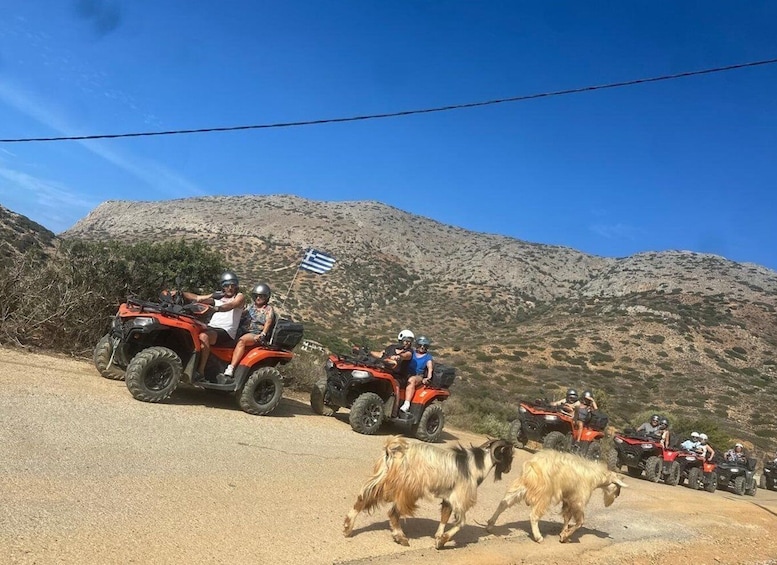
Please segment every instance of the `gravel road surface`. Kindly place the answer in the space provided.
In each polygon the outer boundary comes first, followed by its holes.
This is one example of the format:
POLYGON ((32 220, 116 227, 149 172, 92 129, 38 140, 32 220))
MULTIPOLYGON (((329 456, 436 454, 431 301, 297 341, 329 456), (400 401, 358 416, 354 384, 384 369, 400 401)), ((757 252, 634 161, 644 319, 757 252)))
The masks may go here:
MULTIPOLYGON (((516 506, 503 514, 493 536, 477 524, 486 521, 530 452, 518 450, 513 471, 497 484, 490 476, 480 488, 479 501, 450 549, 435 551, 433 537, 439 515, 437 502, 424 502, 417 516, 404 521, 411 547, 402 547, 391 541, 385 509, 359 517, 352 539, 341 536, 342 521, 381 450, 386 435, 364 436, 351 431, 344 413, 332 418, 313 415, 304 397, 285 398, 274 414, 262 418, 242 413, 231 396, 181 387, 166 404, 147 404, 133 399, 122 382, 103 379, 89 363, 68 358, 0 348, 0 562, 17 564, 152 563, 393 564, 624 563, 777 563, 777 492, 759 491, 754 499, 720 491, 712 494, 624 477, 629 486, 611 508, 605 510, 598 494, 590 501, 585 525, 570 544, 558 544, 559 514, 551 512, 540 525, 547 540, 539 545, 528 538, 528 509, 516 506)), ((446 443, 482 443, 484 437, 448 429, 446 443)))

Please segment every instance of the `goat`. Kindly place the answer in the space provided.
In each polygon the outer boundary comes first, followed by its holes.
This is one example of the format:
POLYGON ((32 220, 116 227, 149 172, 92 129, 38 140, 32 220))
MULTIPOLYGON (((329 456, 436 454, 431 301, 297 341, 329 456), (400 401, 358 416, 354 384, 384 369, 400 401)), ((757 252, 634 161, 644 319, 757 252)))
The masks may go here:
POLYGON ((562 515, 564 522, 560 537, 560 542, 568 541, 571 535, 583 525, 584 509, 595 489, 602 488, 605 507, 609 507, 620 494, 620 489, 626 486, 614 472, 608 471, 604 463, 585 459, 579 456, 553 450, 542 450, 524 463, 522 473, 509 488, 493 515, 488 521, 486 528, 490 532, 499 515, 506 509, 522 500, 531 507, 530 516, 532 534, 535 541, 542 542, 543 538, 539 530, 538 522, 551 505, 562 503, 562 515), (574 525, 570 526, 571 519, 575 521, 574 525))
POLYGON ((409 542, 400 525, 400 518, 404 515, 412 516, 417 508, 417 500, 426 497, 441 497, 441 520, 435 535, 435 547, 440 550, 464 525, 466 512, 476 503, 478 487, 491 470, 495 468, 495 481, 500 480, 502 474, 510 472, 513 456, 513 445, 502 439, 490 440, 479 447, 465 447, 444 448, 425 443, 411 443, 397 435, 387 438, 384 447, 384 453, 376 462, 372 476, 363 486, 353 507, 345 518, 343 534, 347 537, 351 535, 357 515, 364 510, 370 512, 382 503, 392 503, 388 513, 392 535, 395 542, 408 547, 409 542), (445 533, 445 527, 452 514, 454 519, 451 528, 445 533))

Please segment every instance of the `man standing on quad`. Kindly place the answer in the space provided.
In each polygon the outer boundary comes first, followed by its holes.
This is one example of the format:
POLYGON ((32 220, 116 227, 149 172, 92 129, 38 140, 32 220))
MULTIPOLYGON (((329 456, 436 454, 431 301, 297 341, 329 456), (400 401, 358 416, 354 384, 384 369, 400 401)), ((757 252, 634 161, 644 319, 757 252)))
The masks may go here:
POLYGON ((275 312, 269 301, 271 294, 271 288, 265 283, 259 283, 250 292, 254 302, 246 309, 241 328, 245 332, 238 340, 234 350, 230 364, 226 368, 223 374, 217 376, 219 383, 223 384, 232 380, 234 371, 244 354, 246 348, 257 344, 265 345, 270 338, 272 329, 275 322, 275 312))
POLYGON ((410 362, 408 382, 405 391, 405 402, 401 405, 400 410, 406 412, 410 409, 411 403, 416 387, 422 384, 426 384, 431 381, 433 373, 434 364, 432 355, 428 351, 430 344, 430 340, 424 336, 419 336, 416 340, 416 348, 413 353, 410 362))
POLYGON ((220 286, 223 292, 200 295, 188 292, 183 293, 185 298, 190 301, 204 303, 213 306, 214 312, 208 324, 208 329, 198 335, 202 346, 197 372, 193 377, 194 381, 201 380, 205 374, 205 369, 212 345, 234 346, 235 341, 245 301, 244 295, 238 291, 238 278, 233 272, 226 272, 221 275, 220 286))

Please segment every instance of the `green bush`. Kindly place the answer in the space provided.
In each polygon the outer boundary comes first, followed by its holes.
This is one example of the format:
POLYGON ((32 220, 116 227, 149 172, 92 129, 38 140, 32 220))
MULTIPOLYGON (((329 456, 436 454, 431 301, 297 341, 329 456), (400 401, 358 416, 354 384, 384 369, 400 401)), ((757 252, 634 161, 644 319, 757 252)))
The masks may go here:
POLYGON ((129 294, 146 299, 158 299, 160 290, 180 284, 183 288, 212 291, 217 288, 219 274, 225 269, 222 259, 200 243, 173 242, 152 244, 142 243, 127 245, 114 242, 65 241, 43 264, 23 255, 15 258, 8 267, 0 270, 0 292, 5 310, 0 321, 0 342, 51 349, 79 355, 89 354, 97 341, 108 329, 110 319, 129 294))

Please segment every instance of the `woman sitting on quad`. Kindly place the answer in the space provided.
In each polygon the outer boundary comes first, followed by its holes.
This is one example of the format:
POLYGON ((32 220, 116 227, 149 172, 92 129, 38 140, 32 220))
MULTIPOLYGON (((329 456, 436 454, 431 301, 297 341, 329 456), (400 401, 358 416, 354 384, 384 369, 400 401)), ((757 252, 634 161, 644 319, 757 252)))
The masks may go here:
POLYGON ((238 340, 233 353, 231 361, 223 373, 217 377, 219 383, 224 384, 232 380, 234 370, 245 352, 246 347, 250 347, 257 344, 265 345, 270 336, 276 317, 273 307, 268 303, 271 296, 271 288, 265 283, 259 283, 250 292, 254 302, 244 312, 241 328, 245 333, 238 340))
POLYGON ((669 422, 666 417, 660 417, 659 424, 660 442, 663 448, 667 449, 669 447, 670 439, 669 422))
POLYGON ((398 337, 398 343, 390 345, 382 351, 373 351, 369 353, 373 356, 380 359, 388 366, 395 377, 400 381, 400 386, 405 386, 409 368, 410 361, 413 355, 412 346, 414 339, 414 333, 406 329, 399 332, 398 337))
POLYGON ((428 351, 430 344, 430 340, 424 336, 419 336, 416 340, 416 348, 413 353, 410 361, 408 382, 405 391, 405 400, 399 410, 406 412, 410 409, 411 402, 417 386, 429 383, 432 379, 434 363, 432 355, 428 351))
POLYGON ((584 391, 582 398, 575 406, 574 427, 575 427, 574 440, 578 443, 581 439, 584 425, 589 422, 594 410, 598 410, 598 406, 595 401, 591 392, 589 391, 584 391))
POLYGON ((704 460, 710 461, 714 458, 715 452, 711 445, 708 444, 708 436, 702 432, 699 437, 699 443, 695 449, 698 454, 702 456, 704 460))
POLYGON ((244 295, 238 291, 238 278, 233 272, 224 272, 220 279, 220 287, 224 293, 212 293, 205 295, 199 295, 189 292, 183 292, 184 296, 187 300, 211 305, 215 311, 208 323, 208 329, 200 333, 199 337, 202 347, 198 367, 192 378, 193 381, 201 380, 204 376, 205 369, 212 345, 232 346, 236 337, 242 314, 245 300, 244 295))
POLYGON ((744 446, 740 443, 736 443, 734 448, 727 450, 724 455, 724 459, 729 462, 739 463, 746 464, 747 460, 746 454, 744 452, 744 446))

